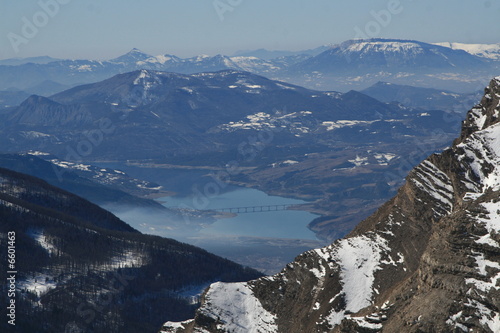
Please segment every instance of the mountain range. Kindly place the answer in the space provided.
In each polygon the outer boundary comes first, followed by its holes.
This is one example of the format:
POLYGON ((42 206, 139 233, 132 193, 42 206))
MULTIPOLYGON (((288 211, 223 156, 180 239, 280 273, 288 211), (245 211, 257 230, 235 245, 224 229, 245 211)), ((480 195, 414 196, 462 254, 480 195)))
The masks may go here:
POLYGON ((54 58, 47 56, 39 56, 39 57, 17 58, 12 58, 0 60, 0 65, 12 66, 16 66, 30 63, 39 64, 47 64, 51 62, 60 61, 63 59, 54 58))
MULTIPOLYGON (((320 136, 326 140, 334 134, 333 129, 347 127, 342 121, 353 121, 357 124, 367 124, 385 120, 405 122, 421 117, 419 111, 396 105, 382 103, 358 92, 340 93, 315 91, 269 79, 249 73, 230 70, 189 75, 143 70, 119 75, 98 83, 79 86, 47 98, 34 95, 25 100, 20 106, 4 113, 2 130, 3 142, 0 146, 4 151, 19 151, 33 149, 75 159, 97 159, 101 158, 125 160, 130 159, 148 159, 183 155, 187 148, 191 153, 235 151, 251 132, 274 129, 276 143, 285 142, 290 146, 301 145, 310 140, 317 141, 320 136), (121 146, 127 149, 116 149, 121 146)), ((372 134, 381 137, 388 135, 381 131, 372 134)))
POLYGON ((332 45, 325 45, 312 49, 303 50, 297 51, 285 51, 273 50, 261 49, 253 50, 239 51, 235 52, 233 56, 256 57, 265 60, 273 60, 282 59, 286 57, 297 56, 315 56, 329 49, 332 45))
POLYGON ((323 238, 335 239, 351 229, 356 221, 367 216, 401 184, 407 171, 425 156, 449 144, 462 117, 460 113, 410 108, 396 103, 383 103, 355 90, 345 93, 315 91, 245 72, 230 70, 190 75, 144 70, 117 75, 105 81, 76 87, 49 97, 31 96, 18 107, 6 109, 0 117, 0 150, 13 152, 34 150, 52 154, 74 163, 106 161, 141 164, 204 167, 217 171, 233 160, 245 169, 230 178, 232 182, 262 189, 269 193, 313 200, 310 210, 327 217, 314 222, 311 227, 323 238))
POLYGON ((353 89, 363 89, 379 81, 389 81, 393 83, 425 86, 462 92, 477 91, 485 82, 492 69, 498 68, 498 60, 494 55, 496 51, 477 51, 478 49, 491 50, 490 46, 467 47, 463 45, 461 50, 456 44, 448 44, 453 48, 416 41, 383 39, 371 39, 369 40, 353 40, 329 47, 322 47, 297 53, 277 53, 273 59, 273 52, 260 50, 244 53, 238 56, 198 56, 184 59, 168 54, 157 56, 152 56, 135 49, 122 56, 106 61, 84 60, 61 60, 44 57, 24 60, 17 59, 0 61, 0 90, 17 89, 47 96, 73 86, 100 81, 121 73, 142 69, 173 72, 187 74, 228 69, 247 71, 307 87, 312 89, 346 91, 353 89), (43 91, 43 82, 50 82, 54 86, 50 89, 43 91))
POLYGON ((190 321, 165 323, 161 332, 179 333, 184 332, 288 332, 498 332, 500 328, 500 291, 498 281, 500 277, 500 227, 499 223, 500 193, 500 76, 490 82, 481 101, 468 112, 459 136, 450 147, 427 158, 411 171, 395 197, 385 203, 371 216, 363 221, 347 236, 324 248, 309 251, 299 256, 278 274, 245 283, 214 283, 206 290, 195 318, 190 321))

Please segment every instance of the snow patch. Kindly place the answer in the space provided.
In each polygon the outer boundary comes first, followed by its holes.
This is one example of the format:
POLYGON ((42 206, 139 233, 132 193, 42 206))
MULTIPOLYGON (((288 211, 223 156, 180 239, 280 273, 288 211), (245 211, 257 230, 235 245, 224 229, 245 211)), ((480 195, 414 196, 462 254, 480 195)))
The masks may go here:
POLYGON ((346 316, 350 319, 354 320, 360 327, 367 328, 373 330, 378 330, 382 329, 382 324, 380 323, 372 323, 368 321, 365 317, 356 317, 346 316))
POLYGON ((462 316, 462 310, 454 315, 450 316, 448 320, 447 319, 446 324, 453 326, 459 329, 464 332, 469 332, 468 328, 464 325, 457 322, 460 317, 462 316))
POLYGON ((337 121, 326 121, 322 122, 322 125, 325 126, 327 131, 329 131, 345 127, 351 127, 359 125, 366 125, 374 123, 376 121, 369 121, 349 120, 339 120, 337 121))
POLYGON ((468 307, 472 308, 476 310, 476 314, 480 317, 480 323, 485 326, 487 325, 491 330, 493 332, 500 332, 500 313, 491 310, 483 304, 476 300, 468 299, 468 302, 464 305, 468 307))
POLYGON ((356 158, 351 160, 347 160, 351 163, 352 163, 357 167, 370 164, 366 161, 368 161, 368 158, 366 157, 361 157, 357 155, 356 154, 356 158))
POLYGON ((361 236, 345 239, 341 241, 333 257, 341 269, 340 273, 346 300, 346 310, 350 311, 354 313, 371 304, 373 292, 374 273, 381 268, 380 266, 381 256, 383 251, 388 251, 387 245, 387 241, 378 235, 372 239, 366 236, 361 236))
POLYGON ((43 295, 49 291, 56 288, 57 284, 50 275, 41 273, 37 273, 36 275, 19 281, 16 288, 17 290, 22 291, 26 290, 27 291, 35 294, 39 297, 43 295))
POLYGON ((45 133, 34 131, 21 131, 20 134, 26 138, 29 139, 37 139, 42 138, 51 137, 53 136, 45 133))
MULTIPOLYGON (((477 218, 477 222, 483 225, 487 229, 487 234, 476 240, 476 243, 483 244, 487 244, 494 247, 500 248, 500 244, 491 237, 494 234, 500 233, 500 202, 488 202, 480 204, 486 211, 486 217, 481 217, 477 218)), ((485 263, 484 259, 481 263, 485 263)))
POLYGON ((397 155, 390 153, 374 153, 374 155, 373 155, 377 161, 379 165, 388 165, 388 161, 389 162, 395 158, 397 157, 397 155))
MULTIPOLYGON (((193 323, 195 321, 192 319, 181 322, 173 322, 169 321, 163 324, 161 331, 158 333, 175 333, 180 331, 184 331, 187 327, 193 323)), ((209 332, 203 329, 199 328, 195 328, 195 332, 194 330, 193 333, 209 333, 209 332)))
POLYGON ((227 131, 244 130, 255 129, 260 130, 264 129, 285 128, 289 129, 293 133, 298 133, 300 134, 307 133, 311 130, 300 123, 300 118, 308 116, 313 113, 310 111, 300 111, 298 112, 294 112, 287 114, 280 114, 278 113, 273 115, 263 112, 252 114, 245 117, 246 119, 235 122, 230 122, 227 124, 219 125, 218 128, 227 131))
POLYGON ((46 156, 50 155, 49 153, 37 151, 29 151, 27 154, 35 156, 46 156))
POLYGON ((276 322, 276 316, 265 310, 260 302, 255 296, 247 283, 223 283, 219 282, 211 285, 205 296, 205 303, 199 310, 202 314, 219 322, 218 328, 227 332, 238 333, 271 333, 278 332, 278 328, 276 322))
MULTIPOLYGON (((373 284, 375 280, 374 273, 381 269, 381 264, 388 264, 382 261, 382 257, 390 252, 386 239, 378 235, 370 234, 370 237, 366 235, 343 239, 325 248, 313 250, 316 254, 329 263, 331 269, 335 271, 336 267, 331 263, 334 262, 338 265, 342 287, 342 293, 346 303, 345 310, 338 311, 332 310, 323 321, 333 327, 338 324, 346 317, 345 312, 355 313, 371 304, 372 298, 376 288, 373 284)), ((399 261, 404 260, 400 257, 399 261)))
POLYGON ((43 230, 41 229, 36 230, 32 229, 27 232, 27 235, 33 239, 43 248, 51 255, 56 252, 56 247, 50 242, 48 237, 44 234, 43 230))
POLYGON ((126 251, 125 253, 117 255, 111 258, 111 262, 106 265, 106 269, 113 270, 120 268, 140 267, 145 264, 145 256, 139 253, 136 253, 132 251, 126 251))

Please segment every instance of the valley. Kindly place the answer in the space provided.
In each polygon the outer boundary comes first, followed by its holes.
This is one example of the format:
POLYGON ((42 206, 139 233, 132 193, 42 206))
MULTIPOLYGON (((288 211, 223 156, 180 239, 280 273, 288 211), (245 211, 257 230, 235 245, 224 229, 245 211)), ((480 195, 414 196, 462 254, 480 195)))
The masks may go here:
POLYGON ((178 215, 174 219, 163 212, 153 213, 151 209, 114 204, 102 206, 141 232, 179 240, 202 248, 243 265, 255 268, 267 274, 276 273, 281 267, 306 250, 327 244, 319 239, 307 226, 318 216, 305 211, 287 210, 271 212, 245 213, 216 213, 212 210, 223 208, 256 206, 261 205, 303 205, 305 201, 282 197, 270 196, 259 190, 232 185, 228 182, 216 187, 214 179, 206 175, 211 170, 201 169, 192 170, 166 168, 147 168, 134 166, 99 164, 103 166, 109 166, 126 170, 127 174, 146 179, 150 179, 175 193, 171 196, 165 196, 154 199, 178 215), (212 192, 203 194, 203 188, 210 188, 212 192))
POLYGON ((464 327, 489 333, 499 327, 497 193, 499 78, 491 79, 491 73, 500 70, 498 44, 428 43, 412 40, 372 38, 295 51, 241 51, 234 55, 180 57, 170 54, 152 56, 136 49, 110 60, 71 60, 47 57, 0 59, 0 246, 6 245, 6 234, 15 229, 20 245, 18 260, 22 262, 17 291, 21 311, 29 317, 16 332, 156 332, 168 333, 345 332, 458 332, 464 327))
MULTIPOLYGON (((412 108, 396 102, 384 103, 360 92, 337 93, 311 90, 245 72, 231 70, 191 75, 142 70, 115 76, 102 82, 76 87, 48 98, 33 96, 5 114, 0 148, 9 151, 29 151, 57 165, 55 177, 69 167, 81 175, 84 169, 95 170, 85 177, 99 180, 100 167, 126 173, 139 180, 130 186, 119 185, 119 189, 131 195, 159 200, 165 195, 195 196, 195 203, 181 209, 158 207, 149 211, 154 202, 135 205, 96 197, 94 202, 110 210, 142 232, 178 239, 201 247, 264 272, 273 273, 303 251, 321 246, 344 236, 360 221, 369 216, 401 186, 408 171, 428 155, 450 144, 460 125, 462 108, 470 107, 471 95, 456 95, 450 100, 435 99, 435 105, 446 109, 422 108, 420 102, 441 95, 440 91, 404 88, 416 105, 412 108), (247 234, 241 230, 230 232, 232 219, 220 218, 203 201, 212 201, 233 186, 240 186, 270 195, 302 201, 300 211, 293 210, 279 213, 265 213, 279 221, 300 220, 303 235, 285 233, 287 222, 280 222, 282 235, 268 227, 258 234, 247 234), (214 236, 199 233, 224 224, 215 234, 222 239, 214 242, 214 236), (268 249, 266 257, 262 258, 262 245, 268 249), (218 243, 232 244, 223 250, 218 243)), ((390 94, 397 86, 377 87, 378 94, 390 94)), ((246 202, 234 206, 257 206, 251 196, 246 202)), ((246 220, 261 220, 256 215, 247 215, 246 220)))

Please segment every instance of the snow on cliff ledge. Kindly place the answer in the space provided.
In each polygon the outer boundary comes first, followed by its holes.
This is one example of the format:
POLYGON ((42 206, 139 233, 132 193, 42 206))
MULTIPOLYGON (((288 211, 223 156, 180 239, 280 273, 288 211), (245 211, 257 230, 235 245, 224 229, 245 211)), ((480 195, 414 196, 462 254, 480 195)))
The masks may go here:
POLYGON ((276 317, 264 309, 258 299, 254 296, 253 292, 246 283, 218 283, 211 284, 211 286, 206 295, 204 304, 200 310, 200 313, 221 323, 227 332, 240 333, 270 333, 277 332, 276 317))

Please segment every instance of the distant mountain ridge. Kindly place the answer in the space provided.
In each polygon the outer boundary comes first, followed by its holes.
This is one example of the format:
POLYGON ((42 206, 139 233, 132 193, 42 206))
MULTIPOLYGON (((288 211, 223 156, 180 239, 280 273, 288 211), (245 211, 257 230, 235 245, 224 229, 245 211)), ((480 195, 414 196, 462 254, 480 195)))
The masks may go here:
POLYGON ((231 70, 190 75, 141 70, 118 75, 102 82, 76 87, 50 97, 32 96, 7 114, 4 131, 5 141, 0 147, 7 151, 34 148, 65 157, 69 150, 59 142, 77 146, 79 137, 107 122, 113 134, 93 149, 92 156, 115 156, 120 159, 156 158, 154 151, 173 153, 183 151, 188 147, 197 151, 205 151, 231 145, 225 142, 227 136, 243 139, 247 129, 245 123, 252 123, 252 119, 263 117, 248 128, 255 130, 274 126, 283 121, 283 128, 279 136, 291 142, 314 138, 311 133, 323 133, 328 136, 328 122, 341 120, 374 121, 380 119, 403 119, 408 110, 378 102, 361 93, 351 92, 344 94, 314 91, 249 73, 231 70), (127 146, 126 150, 116 149, 115 140, 122 140, 118 146, 127 146), (37 141, 40 149, 33 147, 33 140, 37 141), (298 125, 293 119, 301 119, 302 125, 298 125), (364 107, 368 102, 372 105, 370 109, 364 107), (148 139, 141 138, 147 131, 148 139))
POLYGON ((234 56, 238 56, 255 57, 260 58, 266 60, 272 60, 278 58, 294 56, 301 55, 315 56, 327 50, 332 45, 324 45, 319 47, 312 49, 296 51, 284 51, 274 50, 260 49, 249 51, 239 51, 234 54, 234 56))
MULTIPOLYGON (((305 51, 309 53, 275 53, 261 50, 238 56, 199 56, 183 59, 169 54, 152 56, 135 49, 119 57, 106 61, 84 60, 60 60, 43 63, 26 63, 20 62, 18 66, 2 66, 0 61, 0 90, 14 88, 26 90, 48 80, 64 86, 71 86, 103 80, 118 74, 143 69, 174 72, 187 74, 228 69, 241 70, 275 78, 316 89, 346 91, 352 89, 364 88, 378 81, 394 80, 394 83, 408 84, 421 81, 421 85, 432 85, 441 89, 456 90, 478 90, 470 87, 485 85, 478 77, 484 81, 492 68, 498 68, 498 61, 490 56, 484 57, 484 52, 468 53, 458 48, 452 48, 415 41, 387 39, 371 39, 367 40, 352 40, 336 45, 305 51), (476 71, 476 79, 472 78, 469 71, 476 71)), ((473 48, 466 48, 473 52, 473 48)))
POLYGON ((377 71, 383 68, 389 69, 392 68, 400 69, 417 68, 433 68, 448 69, 460 67, 471 68, 484 68, 488 66, 478 58, 462 50, 454 50, 450 48, 416 41, 392 39, 370 39, 368 40, 351 40, 334 46, 317 56, 303 62, 296 66, 301 70, 305 70, 327 72, 333 71, 337 72, 362 70, 367 71, 377 71))
POLYGON ((47 56, 37 56, 39 57, 18 58, 12 58, 0 60, 0 65, 17 66, 29 63, 42 64, 46 64, 51 62, 60 61, 63 59, 54 58, 47 56))
POLYGON ((427 110, 433 110, 438 109, 453 112, 461 112, 469 104, 471 105, 480 99, 482 92, 464 94, 452 92, 451 91, 394 84, 386 82, 377 82, 376 84, 361 91, 361 92, 386 103, 398 102, 410 107, 421 108, 427 110))

